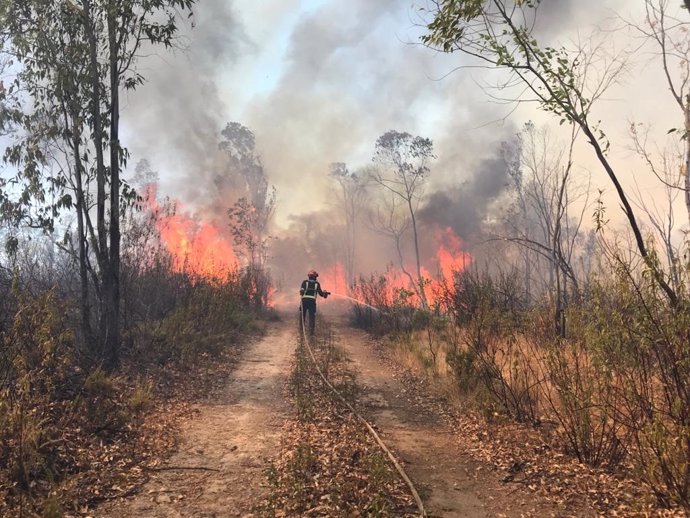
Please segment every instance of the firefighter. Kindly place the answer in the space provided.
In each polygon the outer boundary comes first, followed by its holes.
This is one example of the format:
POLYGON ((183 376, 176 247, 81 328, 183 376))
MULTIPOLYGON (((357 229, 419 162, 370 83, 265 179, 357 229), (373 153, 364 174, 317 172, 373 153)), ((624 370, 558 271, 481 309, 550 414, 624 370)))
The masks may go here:
POLYGON ((300 290, 301 302, 301 313, 303 321, 305 323, 307 314, 309 315, 309 331, 313 336, 315 327, 316 307, 316 300, 318 295, 326 299, 330 293, 330 292, 322 290, 318 279, 318 273, 313 269, 308 272, 307 279, 302 282, 300 290))

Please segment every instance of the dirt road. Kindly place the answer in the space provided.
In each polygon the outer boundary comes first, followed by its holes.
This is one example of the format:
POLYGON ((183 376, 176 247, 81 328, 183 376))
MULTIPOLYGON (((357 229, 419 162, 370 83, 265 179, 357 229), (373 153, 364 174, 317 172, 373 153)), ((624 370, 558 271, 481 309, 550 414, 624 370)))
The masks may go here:
POLYGON ((266 336, 248 349, 223 393, 218 399, 199 406, 197 414, 182 426, 183 431, 178 450, 156 471, 140 493, 131 499, 104 506, 95 514, 99 517, 178 518, 227 518, 247 515, 265 493, 265 459, 271 457, 279 442, 282 422, 289 408, 283 394, 285 381, 290 371, 290 358, 294 348, 293 327, 283 323, 272 326, 266 336))
MULTIPOLYGON (((285 383, 290 371, 290 359, 295 347, 295 330, 290 318, 270 327, 267 335, 247 350, 222 395, 198 407, 196 415, 184 423, 178 450, 153 472, 150 480, 139 494, 120 502, 112 502, 99 508, 96 517, 187 518, 222 518, 250 516, 254 507, 267 493, 264 471, 280 442, 281 426, 291 410, 284 396, 285 383)), ((389 365, 379 359, 365 333, 336 323, 335 331, 357 374, 357 382, 362 390, 361 411, 379 430, 383 439, 396 454, 415 483, 431 516, 475 518, 493 517, 568 516, 535 501, 533 495, 510 489, 500 483, 500 474, 473 460, 459 446, 457 433, 433 411, 419 402, 415 395, 408 393, 389 365)))

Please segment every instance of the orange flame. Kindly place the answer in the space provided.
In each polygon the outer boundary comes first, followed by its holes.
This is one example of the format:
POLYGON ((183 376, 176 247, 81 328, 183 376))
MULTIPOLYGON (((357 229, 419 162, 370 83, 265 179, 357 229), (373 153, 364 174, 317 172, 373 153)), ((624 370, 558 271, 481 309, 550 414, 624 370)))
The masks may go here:
MULTIPOLYGON (((451 227, 436 230, 434 237, 436 248, 435 259, 420 268, 424 286, 424 294, 430 306, 443 303, 443 294, 447 286, 453 283, 456 274, 463 271, 472 261, 471 255, 462 250, 462 239, 454 233, 451 227), (431 274, 430 271, 437 271, 436 275, 431 274)), ((383 276, 385 281, 381 284, 378 294, 368 294, 386 305, 391 305, 404 300, 416 306, 421 306, 421 300, 415 288, 416 278, 416 268, 410 264, 404 269, 411 274, 413 280, 399 268, 390 266, 383 276)))
POLYGON ((222 280, 227 278, 230 273, 237 269, 237 260, 232 247, 216 226, 207 222, 196 223, 189 216, 182 214, 176 214, 161 223, 159 227, 163 241, 172 256, 174 268, 178 271, 185 272, 208 279, 222 280))
MULTIPOLYGON (((210 222, 202 221, 195 221, 191 215, 182 211, 180 202, 175 201, 176 213, 169 215, 159 214, 156 224, 164 244, 171 255, 175 271, 187 273, 195 277, 211 280, 222 281, 238 268, 238 260, 228 239, 217 226, 210 222)), ((156 199, 155 186, 149 186, 147 190, 147 201, 149 208, 153 211, 158 211, 159 206, 156 199)))
POLYGON ((438 229, 435 234, 435 241, 438 243, 436 253, 436 258, 438 265, 438 275, 433 280, 430 276, 429 288, 427 296, 430 305, 438 303, 442 303, 442 296, 445 287, 449 283, 453 283, 456 274, 465 270, 468 265, 472 262, 472 258, 470 254, 462 250, 462 239, 454 233, 450 226, 443 229, 438 229))
POLYGON ((319 280, 324 290, 327 290, 336 293, 345 295, 349 293, 349 287, 346 278, 344 266, 340 262, 336 262, 333 266, 327 268, 319 273, 319 280))

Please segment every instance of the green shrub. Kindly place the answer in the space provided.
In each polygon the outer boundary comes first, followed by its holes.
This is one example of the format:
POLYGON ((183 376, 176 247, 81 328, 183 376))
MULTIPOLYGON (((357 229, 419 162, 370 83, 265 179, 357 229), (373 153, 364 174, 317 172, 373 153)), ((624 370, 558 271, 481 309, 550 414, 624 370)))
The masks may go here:
POLYGON ((630 454, 639 472, 664 503, 677 503, 690 508, 690 317, 684 302, 675 307, 670 305, 647 275, 637 276, 621 266, 610 279, 601 280, 593 285, 590 299, 576 318, 582 337, 595 364, 609 380, 617 396, 605 410, 623 425, 625 435, 630 437, 630 454))

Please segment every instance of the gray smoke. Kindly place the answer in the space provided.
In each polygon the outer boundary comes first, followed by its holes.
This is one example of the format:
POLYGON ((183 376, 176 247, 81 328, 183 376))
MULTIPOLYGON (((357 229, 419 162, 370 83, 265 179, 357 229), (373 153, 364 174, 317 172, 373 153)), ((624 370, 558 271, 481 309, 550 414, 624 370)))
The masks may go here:
POLYGON ((127 143, 135 159, 146 158, 160 175, 162 193, 203 206, 214 194, 214 175, 223 170, 223 159, 217 148, 228 107, 221 94, 218 79, 220 72, 236 62, 241 53, 248 52, 251 48, 234 11, 233 3, 225 0, 205 0, 197 5, 193 17, 179 20, 180 32, 175 49, 170 51, 159 48, 153 49, 154 54, 139 60, 139 70, 146 79, 146 83, 127 96, 123 111, 125 126, 132 134, 127 143))
MULTIPOLYGON (((327 177, 330 162, 345 162, 353 169, 370 164, 376 138, 391 128, 432 139, 438 159, 433 163, 427 201, 420 214, 424 225, 450 227, 466 240, 477 233, 494 199, 502 193, 507 183, 506 169, 498 150, 506 134, 514 133, 512 124, 497 123, 509 115, 512 107, 490 102, 478 85, 485 70, 451 70, 468 61, 460 55, 441 55, 414 43, 423 31, 416 26, 415 12, 409 3, 392 0, 366 0, 305 2, 287 0, 247 3, 228 0, 201 0, 196 7, 193 21, 185 21, 181 48, 171 55, 157 48, 158 58, 142 60, 140 71, 149 81, 130 96, 124 115, 129 134, 126 142, 135 159, 147 158, 160 177, 161 191, 193 204, 196 209, 220 217, 234 201, 233 193, 218 190, 224 176, 233 174, 218 147, 222 127, 235 120, 252 130, 270 183, 278 187, 277 221, 285 257, 309 256, 312 262, 337 260, 342 217, 334 207, 333 181, 327 177), (310 224, 316 237, 305 238, 303 229, 310 224)), ((613 0, 604 7, 600 1, 551 0, 542 4, 539 22, 547 40, 571 29, 585 18, 598 20, 599 14, 624 5, 623 0, 613 0)), ((361 249, 379 251, 381 239, 362 229, 362 239, 368 239, 361 249)), ((360 263, 376 268, 375 260, 360 263)), ((389 250, 380 255, 391 258, 389 250)))
POLYGON ((482 160, 477 167, 475 174, 469 179, 459 184, 454 185, 435 192, 429 195, 425 204, 420 213, 420 221, 429 226, 451 227, 457 235, 462 236, 465 240, 469 240, 478 235, 482 225, 490 211, 492 203, 504 193, 510 184, 510 179, 508 175, 510 165, 506 162, 506 157, 498 155, 493 157, 482 160))

